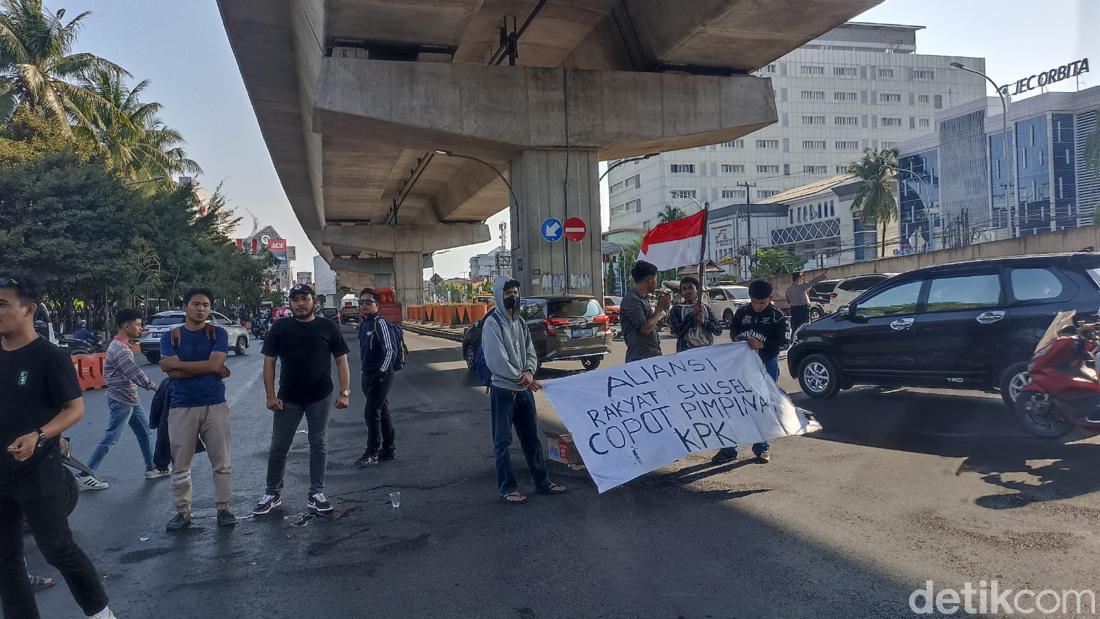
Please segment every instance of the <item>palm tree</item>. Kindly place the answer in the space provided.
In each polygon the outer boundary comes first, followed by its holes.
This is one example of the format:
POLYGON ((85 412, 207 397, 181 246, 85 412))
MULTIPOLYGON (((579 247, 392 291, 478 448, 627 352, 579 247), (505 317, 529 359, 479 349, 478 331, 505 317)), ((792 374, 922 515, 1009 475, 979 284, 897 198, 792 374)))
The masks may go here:
POLYGON ((892 189, 896 167, 896 152, 891 149, 867 149, 861 159, 850 164, 847 172, 859 178, 862 183, 851 207, 853 211, 862 210, 861 221, 864 225, 873 224, 881 224, 881 256, 885 256, 887 227, 888 223, 898 217, 898 207, 892 189))
POLYGON ((0 0, 0 119, 5 119, 20 105, 50 120, 67 136, 71 135, 70 122, 74 120, 79 124, 83 120, 80 110, 104 103, 95 94, 76 82, 80 77, 96 69, 126 73, 119 66, 95 55, 86 53, 72 53, 72 47, 82 22, 91 12, 84 12, 64 24, 64 8, 53 15, 46 12, 40 0, 0 0))
POLYGON ((187 157, 182 147, 183 139, 178 132, 165 126, 157 117, 163 106, 156 102, 141 102, 140 96, 150 83, 146 79, 132 88, 128 88, 122 75, 114 71, 96 70, 84 77, 81 84, 105 103, 80 110, 85 123, 76 129, 78 134, 92 142, 104 156, 108 165, 122 176, 129 179, 171 178, 180 173, 196 174, 202 171, 199 165, 187 157))
POLYGON ((684 218, 686 214, 681 208, 667 205, 659 212, 658 219, 658 223, 669 223, 669 222, 684 218))

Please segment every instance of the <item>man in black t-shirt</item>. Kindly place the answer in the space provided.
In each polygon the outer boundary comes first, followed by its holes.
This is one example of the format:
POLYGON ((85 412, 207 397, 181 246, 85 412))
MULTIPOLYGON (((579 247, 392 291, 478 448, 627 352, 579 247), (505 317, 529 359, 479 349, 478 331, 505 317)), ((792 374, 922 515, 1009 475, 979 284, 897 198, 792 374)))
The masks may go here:
POLYGON ((333 390, 331 375, 331 359, 335 358, 339 374, 340 392, 333 405, 338 409, 347 409, 350 399, 350 375, 347 357, 349 349, 336 322, 315 315, 316 300, 312 288, 299 283, 290 290, 290 301, 293 318, 275 321, 264 340, 264 380, 267 397, 267 408, 273 412, 272 435, 265 492, 252 511, 256 515, 264 515, 280 505, 287 455, 303 415, 307 421, 310 450, 310 487, 307 502, 309 508, 319 513, 332 512, 332 507, 324 493, 326 466, 326 429, 329 413, 328 398, 333 390), (277 359, 282 363, 277 394, 275 388, 275 369, 277 359))
POLYGON ((62 466, 58 436, 83 418, 84 408, 81 389, 70 358, 35 332, 34 317, 39 300, 35 286, 27 276, 0 275, 0 400, 0 445, 7 447, 0 455, 0 599, 5 617, 39 617, 24 562, 23 549, 24 518, 30 526, 38 547, 48 563, 61 572, 75 600, 87 616, 101 618, 115 617, 107 607, 108 599, 97 572, 89 559, 74 541, 67 521, 66 472, 62 466))

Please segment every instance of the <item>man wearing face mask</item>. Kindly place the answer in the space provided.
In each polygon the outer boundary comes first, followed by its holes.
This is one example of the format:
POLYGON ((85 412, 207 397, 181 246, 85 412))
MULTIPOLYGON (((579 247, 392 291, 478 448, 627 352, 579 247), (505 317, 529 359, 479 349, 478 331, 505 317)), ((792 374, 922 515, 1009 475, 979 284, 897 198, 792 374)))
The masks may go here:
POLYGON ((510 463, 509 449, 511 445, 513 424, 537 491, 544 494, 560 494, 566 492, 566 486, 549 481, 537 425, 537 415, 533 393, 542 387, 533 375, 538 361, 528 325, 519 312, 520 290, 518 281, 498 278, 494 284, 494 298, 498 307, 483 322, 481 345, 486 364, 492 375, 490 390, 491 406, 491 420, 498 491, 503 501, 513 505, 525 503, 528 498, 518 491, 510 463))

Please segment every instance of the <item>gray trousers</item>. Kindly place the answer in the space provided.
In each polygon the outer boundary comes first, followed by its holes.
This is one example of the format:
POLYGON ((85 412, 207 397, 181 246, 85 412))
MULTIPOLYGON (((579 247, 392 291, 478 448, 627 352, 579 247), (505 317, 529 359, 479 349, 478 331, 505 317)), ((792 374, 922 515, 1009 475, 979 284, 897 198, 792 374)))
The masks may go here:
POLYGON ((303 417, 306 417, 310 450, 310 482, 309 495, 323 491, 326 476, 327 456, 326 431, 329 415, 330 399, 327 397, 319 401, 304 405, 285 403, 283 410, 272 413, 272 438, 268 463, 266 493, 272 495, 281 494, 283 486, 287 455, 303 417))

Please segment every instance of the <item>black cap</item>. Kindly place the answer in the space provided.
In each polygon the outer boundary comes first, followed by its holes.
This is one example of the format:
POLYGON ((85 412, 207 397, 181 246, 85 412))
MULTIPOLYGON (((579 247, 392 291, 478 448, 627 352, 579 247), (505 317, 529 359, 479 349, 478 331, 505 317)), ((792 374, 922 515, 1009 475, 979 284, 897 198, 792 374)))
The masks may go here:
POLYGON ((304 294, 308 294, 313 297, 316 296, 313 289, 309 285, 303 284, 297 284, 290 289, 289 296, 292 297, 296 295, 304 294))

